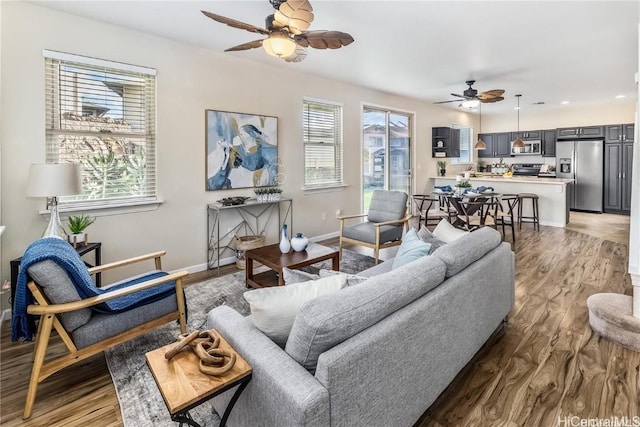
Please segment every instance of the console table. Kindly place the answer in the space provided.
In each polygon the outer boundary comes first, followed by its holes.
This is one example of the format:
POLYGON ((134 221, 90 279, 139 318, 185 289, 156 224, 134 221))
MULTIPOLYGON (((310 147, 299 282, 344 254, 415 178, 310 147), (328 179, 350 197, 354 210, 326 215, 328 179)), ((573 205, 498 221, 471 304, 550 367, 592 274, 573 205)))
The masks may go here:
POLYGON ((293 231, 293 213, 292 200, 288 198, 282 198, 277 201, 259 202, 252 198, 242 204, 225 206, 220 203, 207 204, 208 250, 207 257, 209 269, 217 268, 219 273, 221 255, 230 250, 235 254, 235 247, 232 243, 236 235, 264 235, 273 219, 277 216, 277 225, 279 231, 284 223, 288 223, 289 229, 293 231), (221 223, 224 219, 225 222, 226 232, 221 232, 221 223))
MULTIPOLYGON (((95 261, 94 265, 89 264, 85 260, 85 264, 88 268, 101 265, 101 242, 89 242, 84 245, 78 244, 75 249, 81 257, 82 256, 90 252, 94 251, 95 261)), ((15 295, 20 264, 23 257, 19 257, 10 261, 11 285, 10 301, 13 309, 13 295, 15 295)), ((95 278, 96 286, 101 287, 101 273, 96 273, 95 278)))

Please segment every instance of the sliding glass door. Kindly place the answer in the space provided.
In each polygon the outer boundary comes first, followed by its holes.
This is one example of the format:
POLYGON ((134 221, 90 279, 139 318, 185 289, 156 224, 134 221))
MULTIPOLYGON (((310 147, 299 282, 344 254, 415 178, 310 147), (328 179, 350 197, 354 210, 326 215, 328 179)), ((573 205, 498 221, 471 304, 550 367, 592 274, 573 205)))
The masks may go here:
POLYGON ((371 195, 375 189, 382 189, 404 191, 411 196, 411 168, 410 147, 412 118, 410 114, 372 107, 363 107, 363 191, 364 211, 368 211, 371 195))

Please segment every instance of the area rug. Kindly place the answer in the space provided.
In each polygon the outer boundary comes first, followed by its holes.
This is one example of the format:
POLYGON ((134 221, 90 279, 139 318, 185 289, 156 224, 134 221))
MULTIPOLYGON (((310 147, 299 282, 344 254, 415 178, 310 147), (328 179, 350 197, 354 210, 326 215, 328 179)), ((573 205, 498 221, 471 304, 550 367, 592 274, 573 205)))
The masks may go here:
MULTIPOLYGON (((171 323, 106 351, 105 356, 116 390, 125 427, 174 427, 178 424, 172 422, 159 390, 146 364, 145 353, 174 341, 179 333, 178 323, 171 323)), ((207 313, 216 306, 228 305, 244 315, 249 315, 249 307, 242 295, 246 291, 244 271, 196 283, 186 287, 185 292, 188 305, 188 331, 206 328, 207 313)), ((343 250, 343 257, 340 270, 352 274, 357 273, 374 265, 374 259, 348 250, 343 250)), ((193 418, 203 426, 218 426, 219 420, 210 402, 206 402, 190 412, 193 418)), ((318 268, 331 268, 330 260, 314 266, 318 268)))

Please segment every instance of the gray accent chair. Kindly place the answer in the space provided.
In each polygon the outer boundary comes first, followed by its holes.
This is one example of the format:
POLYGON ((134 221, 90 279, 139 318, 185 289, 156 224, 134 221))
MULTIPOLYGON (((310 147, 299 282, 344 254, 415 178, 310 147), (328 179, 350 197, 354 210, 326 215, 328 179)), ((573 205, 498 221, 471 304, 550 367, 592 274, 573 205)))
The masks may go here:
POLYGON ((379 249, 400 245, 402 241, 403 229, 408 231, 408 221, 412 216, 406 213, 408 197, 406 193, 399 191, 393 191, 375 190, 372 196, 368 213, 344 216, 338 217, 340 225, 339 255, 342 259, 342 250, 344 242, 368 247, 374 250, 375 264, 379 263, 379 249), (348 220, 366 217, 367 221, 347 227, 344 223, 348 220))
MULTIPOLYGON (((81 298, 73 282, 65 270, 52 260, 45 260, 34 263, 27 270, 31 280, 27 285, 36 303, 27 306, 27 313, 40 316, 35 346, 33 364, 23 416, 23 420, 29 418, 33 410, 38 384, 56 372, 112 347, 172 321, 179 320, 181 333, 186 333, 186 309, 181 279, 188 275, 188 271, 180 271, 158 277, 154 274, 161 270, 161 258, 166 252, 160 251, 145 255, 90 268, 88 273, 92 274, 149 260, 154 260, 156 270, 127 279, 127 281, 140 279, 140 283, 130 285, 90 298, 81 298), (107 301, 156 286, 167 284, 174 281, 176 291, 159 300, 118 313, 102 313, 93 308, 107 301), (68 354, 57 354, 46 360, 50 337, 54 328, 67 348, 68 354)), ((124 282, 124 280, 103 288, 108 288, 124 282)))

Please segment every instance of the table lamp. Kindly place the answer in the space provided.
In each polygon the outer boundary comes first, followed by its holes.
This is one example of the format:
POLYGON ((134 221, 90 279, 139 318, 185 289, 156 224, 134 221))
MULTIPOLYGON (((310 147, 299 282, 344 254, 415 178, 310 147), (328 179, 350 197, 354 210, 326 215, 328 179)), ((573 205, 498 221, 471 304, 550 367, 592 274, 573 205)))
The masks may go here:
POLYGON ((80 165, 70 164, 32 164, 30 168, 26 192, 28 197, 47 197, 47 209, 50 209, 50 221, 42 237, 58 237, 62 239, 66 239, 66 234, 60 222, 58 211, 58 197, 62 196, 79 194, 82 192, 81 171, 80 165))

